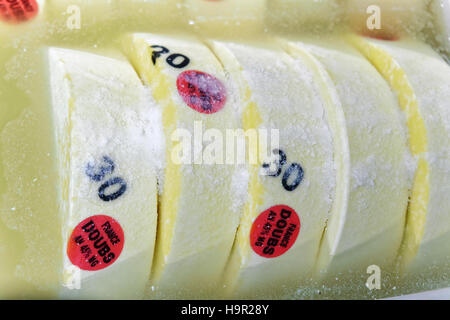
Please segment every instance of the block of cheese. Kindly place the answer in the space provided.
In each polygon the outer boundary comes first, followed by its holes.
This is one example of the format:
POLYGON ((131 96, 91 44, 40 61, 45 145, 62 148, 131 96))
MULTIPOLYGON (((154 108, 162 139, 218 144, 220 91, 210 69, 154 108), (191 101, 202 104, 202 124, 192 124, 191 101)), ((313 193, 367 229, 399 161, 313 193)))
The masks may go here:
POLYGON ((351 36, 350 40, 372 63, 384 77, 398 97, 400 106, 406 116, 409 133, 409 144, 412 154, 416 158, 417 164, 406 223, 405 235, 400 253, 400 262, 403 271, 422 272, 424 267, 433 265, 438 266, 449 262, 450 252, 450 200, 448 196, 450 189, 450 104, 450 66, 443 61, 434 51, 425 44, 406 39, 398 42, 387 42, 359 37, 351 36))
MULTIPOLYGON (((218 283, 232 246, 239 221, 242 201, 236 193, 236 187, 233 183, 236 172, 233 165, 226 165, 220 154, 224 145, 220 145, 216 152, 217 157, 208 160, 209 139, 223 139, 227 129, 238 129, 234 92, 221 65, 207 46, 195 39, 181 39, 150 34, 132 34, 124 37, 124 48, 140 75, 151 88, 154 96, 162 108, 164 129, 167 143, 164 175, 160 182, 162 193, 160 198, 159 217, 156 252, 152 275, 152 288, 157 296, 180 297, 211 297, 211 291, 216 292, 218 283)), ((238 180, 237 186, 246 184, 246 180, 238 180)))
POLYGON ((333 138, 327 120, 330 115, 322 107, 323 102, 313 81, 311 72, 303 65, 294 62, 287 54, 273 46, 258 44, 250 45, 212 40, 211 47, 240 88, 241 116, 244 130, 277 130, 279 135, 278 148, 261 150, 268 160, 249 164, 248 168, 250 179, 247 199, 230 260, 225 271, 224 281, 228 296, 235 298, 257 298, 278 297, 308 281, 312 273, 320 242, 336 192, 336 179, 333 138))
POLYGON ((340 0, 304 0, 300 1, 296 0, 271 0, 267 2, 267 22, 270 27, 278 30, 298 32, 298 28, 302 28, 301 30, 319 31, 323 29, 333 28, 337 26, 342 19, 344 8, 340 0))
POLYGON ((320 71, 320 85, 324 87, 323 92, 330 91, 329 95, 337 97, 334 102, 344 111, 346 123, 350 156, 350 188, 345 200, 347 204, 328 221, 316 267, 319 275, 335 279, 337 274, 350 271, 359 272, 366 278, 366 268, 373 264, 383 267, 393 266, 402 240, 409 190, 409 177, 406 165, 409 153, 406 137, 406 130, 401 120, 397 102, 388 85, 373 66, 358 52, 339 38, 327 38, 319 40, 307 39, 303 42, 295 41, 286 42, 287 49, 294 57, 307 58, 320 71))
POLYGON ((423 30, 429 20, 430 16, 427 10, 429 0, 346 0, 346 18, 351 27, 357 32, 374 37, 385 39, 396 39, 406 33, 413 34, 423 30))
POLYGON ((61 295, 66 298, 119 299, 141 298, 151 270, 157 222, 157 188, 155 171, 162 134, 158 133, 158 111, 152 99, 128 62, 68 49, 48 48, 48 58, 60 179, 61 215, 63 222, 64 258, 61 295))
POLYGON ((249 33, 262 32, 263 30, 266 6, 266 1, 262 0, 248 0, 244 1, 238 0, 223 0, 219 1, 201 0, 183 0, 183 7, 190 21, 199 32, 206 33, 211 33, 216 35, 224 32, 228 34, 233 31, 237 31, 241 35, 244 33, 249 33))

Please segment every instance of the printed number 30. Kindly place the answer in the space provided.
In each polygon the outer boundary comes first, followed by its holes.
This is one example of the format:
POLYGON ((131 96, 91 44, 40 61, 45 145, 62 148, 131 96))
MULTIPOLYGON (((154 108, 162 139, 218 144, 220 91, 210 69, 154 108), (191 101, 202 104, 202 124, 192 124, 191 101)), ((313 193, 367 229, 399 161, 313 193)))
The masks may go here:
MULTIPOLYGON (((118 177, 114 177, 109 179, 100 186, 98 190, 98 195, 101 200, 107 202, 115 200, 124 194, 127 189, 127 184, 122 178, 118 177), (109 188, 115 186, 115 185, 119 186, 116 192, 110 193, 106 193, 109 188)), ((103 165, 96 167, 89 163, 86 166, 85 172, 88 177, 95 182, 99 182, 104 181, 106 176, 113 173, 115 169, 115 164, 113 160, 107 156, 103 156, 103 165)))
MULTIPOLYGON (((293 191, 299 186, 303 179, 304 175, 304 171, 300 164, 292 163, 284 172, 282 179, 282 184, 285 190, 289 191, 293 191), (293 175, 294 177, 293 181, 289 182, 289 181, 293 175)), ((271 172, 271 165, 265 162, 262 166, 265 171, 265 175, 272 177, 279 177, 283 170, 283 166, 287 163, 287 158, 286 154, 283 150, 275 149, 271 152, 278 158, 273 163, 276 168, 276 172, 271 172)))

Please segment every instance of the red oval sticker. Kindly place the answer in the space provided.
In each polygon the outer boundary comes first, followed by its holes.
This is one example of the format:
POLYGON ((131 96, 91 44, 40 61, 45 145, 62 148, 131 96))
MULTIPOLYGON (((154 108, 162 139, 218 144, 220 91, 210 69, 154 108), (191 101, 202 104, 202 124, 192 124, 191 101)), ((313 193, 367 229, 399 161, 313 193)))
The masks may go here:
POLYGON ((296 212, 291 208, 285 205, 278 205, 270 208, 260 214, 254 222, 250 234, 251 245, 255 253, 266 258, 274 258, 282 255, 288 251, 294 244, 298 236, 301 227, 299 218, 296 212))
POLYGON ((71 262, 82 270, 91 271, 97 271, 105 268, 113 264, 121 254, 124 244, 124 233, 119 223, 111 217, 103 215, 96 215, 88 218, 79 223, 72 233, 67 248, 67 254, 71 262))
POLYGON ((178 91, 184 102, 190 107, 198 112, 210 114, 211 113, 215 113, 221 110, 225 104, 226 100, 226 90, 222 82, 212 75, 202 72, 193 70, 189 70, 180 74, 177 79, 177 85, 178 91))
POLYGON ((7 22, 12 23, 17 23, 24 22, 30 20, 36 16, 39 10, 38 4, 36 0, 0 0, 0 19, 7 22))

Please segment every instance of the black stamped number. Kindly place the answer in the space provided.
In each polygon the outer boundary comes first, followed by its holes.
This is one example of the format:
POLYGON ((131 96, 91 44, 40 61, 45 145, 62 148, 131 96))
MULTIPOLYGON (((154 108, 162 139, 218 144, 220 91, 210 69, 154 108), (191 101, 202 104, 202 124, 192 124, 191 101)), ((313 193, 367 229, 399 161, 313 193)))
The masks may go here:
POLYGON ((295 190, 300 185, 303 180, 304 176, 304 171, 301 165, 297 163, 290 164, 288 168, 283 172, 283 168, 287 163, 287 155, 283 150, 279 149, 275 149, 271 152, 275 157, 272 163, 263 163, 262 167, 264 171, 264 175, 271 177, 279 177, 283 173, 282 178, 282 185, 285 190, 290 192, 295 190))
POLYGON ((120 197, 126 192, 127 188, 127 184, 123 178, 119 177, 113 177, 107 180, 106 179, 106 175, 112 175, 116 167, 114 162, 109 156, 105 156, 102 158, 103 162, 101 165, 96 166, 90 163, 86 165, 85 173, 92 181, 99 182, 103 182, 98 190, 98 195, 100 199, 106 202, 114 201, 120 197))
MULTIPOLYGON (((175 68, 180 69, 184 68, 190 64, 190 59, 186 56, 182 54, 178 53, 174 53, 169 55, 166 59, 166 61, 170 66, 175 68)), ((163 46, 159 45, 151 45, 153 46, 149 46, 153 49, 158 49, 152 51, 152 61, 153 65, 155 65, 157 60, 158 59, 163 55, 169 54, 170 50, 167 48, 163 46)))

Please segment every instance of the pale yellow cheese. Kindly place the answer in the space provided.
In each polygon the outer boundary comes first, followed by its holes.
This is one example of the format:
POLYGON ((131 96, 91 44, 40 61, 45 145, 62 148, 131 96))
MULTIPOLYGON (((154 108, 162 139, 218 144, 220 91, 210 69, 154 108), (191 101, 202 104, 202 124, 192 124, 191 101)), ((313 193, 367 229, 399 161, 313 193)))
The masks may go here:
POLYGON ((366 35, 389 39, 395 39, 406 33, 414 33, 422 31, 426 26, 430 18, 427 11, 429 0, 345 0, 345 14, 349 25, 356 31, 366 35), (374 28, 376 20, 380 22, 380 26, 374 28))
MULTIPOLYGON (((225 137, 227 129, 239 128, 235 115, 235 100, 232 89, 219 62, 207 47, 195 39, 180 39, 149 34, 131 34, 124 39, 124 48, 140 75, 150 87, 163 112, 163 122, 166 139, 165 171, 160 183, 162 191, 159 208, 159 220, 156 251, 151 284, 153 289, 157 295, 167 297, 211 297, 210 288, 215 293, 233 243, 240 216, 240 200, 236 193, 232 183, 235 172, 234 166, 217 163, 211 164, 203 163, 204 158, 193 150, 188 162, 173 156, 179 152, 180 144, 176 136, 179 128, 195 139, 195 127, 200 125, 205 133, 209 129, 215 130, 221 137, 225 137), (183 73, 190 70, 200 71, 215 77, 225 88, 226 102, 221 110, 214 113, 201 113, 188 106, 178 91, 177 80, 183 73), (152 51, 165 53, 158 54, 154 64, 152 61, 152 51)), ((206 152, 207 141, 199 140, 206 152)), ((191 143, 196 144, 198 139, 191 143)))
POLYGON ((214 34, 229 33, 235 31, 241 34, 244 29, 246 33, 263 32, 266 5, 267 7, 267 1, 263 0, 223 0, 219 1, 201 0, 183 0, 183 9, 186 13, 190 23, 195 29, 202 33, 214 34))
POLYGON ((115 9, 115 21, 120 21, 127 24, 133 25, 132 30, 158 30, 159 33, 163 28, 176 29, 180 26, 185 29, 187 20, 183 13, 183 0, 129 0, 125 1, 121 0, 113 0, 116 2, 115 9))
POLYGON ((450 201, 448 196, 450 185, 450 137, 450 67, 434 52, 427 45, 411 40, 404 40, 397 42, 388 42, 351 36, 350 40, 374 65, 385 78, 397 95, 400 106, 406 116, 409 133, 409 143, 411 151, 417 162, 406 224, 405 234, 400 255, 400 262, 403 271, 421 272, 425 266, 439 266, 449 261, 450 253, 450 201))
POLYGON ((339 25, 342 20, 344 6, 342 1, 338 0, 304 0, 300 1, 296 0, 269 0, 267 3, 266 19, 267 25, 278 30, 295 32, 308 30, 309 31, 329 30, 339 25))
MULTIPOLYGON (((63 251, 64 259, 61 294, 65 298, 84 298, 95 299, 118 298, 122 299, 141 298, 151 271, 157 219, 155 160, 158 154, 150 140, 158 136, 156 119, 159 115, 153 101, 147 93, 135 72, 127 62, 67 49, 49 48, 48 57, 51 88, 60 180, 60 212, 63 223, 63 251), (124 239, 119 239, 124 245, 122 252, 114 263, 101 270, 81 270, 72 264, 67 255, 67 245, 73 241, 71 234, 75 227, 84 220, 95 215, 106 215, 116 220, 124 231, 124 239), (100 197, 100 187, 114 178, 121 178, 125 185, 125 191, 114 199, 105 200, 100 197), (97 174, 102 176, 96 179, 91 178, 97 174), (101 167, 109 168, 102 173, 101 167), (115 169, 110 170, 112 161, 115 169)), ((114 184, 105 190, 104 195, 110 195, 121 190, 114 184)))
POLYGON ((107 19, 110 19, 112 15, 116 12, 119 1, 115 0, 46 0, 47 2, 49 18, 55 21, 61 22, 62 26, 69 29, 67 30, 78 30, 84 27, 91 26, 107 19))
MULTIPOLYGON (((268 176, 261 172, 262 163, 250 164, 248 168, 250 177, 247 200, 229 263, 225 271, 224 280, 228 297, 251 298, 275 297, 293 289, 308 280, 312 273, 321 238, 335 196, 336 178, 333 139, 328 125, 326 113, 322 106, 323 102, 314 83, 311 72, 302 64, 296 63, 285 53, 271 46, 266 47, 260 44, 253 46, 228 42, 212 41, 211 46, 241 90, 240 94, 242 123, 245 130, 256 129, 279 130, 279 149, 286 154, 286 165, 282 167, 282 174, 277 177, 268 176), (288 251, 278 257, 260 256, 251 248, 256 243, 250 243, 251 229, 256 218, 264 211, 276 205, 286 205, 293 209, 299 217, 301 226, 299 234, 288 251), (289 191, 283 187, 282 178, 288 167, 295 162, 304 169, 304 177, 296 189, 289 191)), ((268 155, 272 150, 258 150, 268 155)))
POLYGON ((408 199, 409 184, 407 162, 409 153, 406 138, 406 130, 401 120, 397 102, 389 87, 373 66, 358 52, 338 38, 317 40, 309 39, 303 42, 295 41, 286 42, 287 49, 292 55, 302 58, 310 54, 310 62, 315 64, 316 68, 322 69, 320 81, 324 93, 339 98, 334 100, 335 104, 344 111, 350 155, 350 188, 345 200, 347 205, 334 213, 328 222, 316 268, 320 276, 335 278, 337 274, 350 271, 365 275, 368 266, 375 264, 381 267, 392 266, 395 261, 402 238, 408 199))

